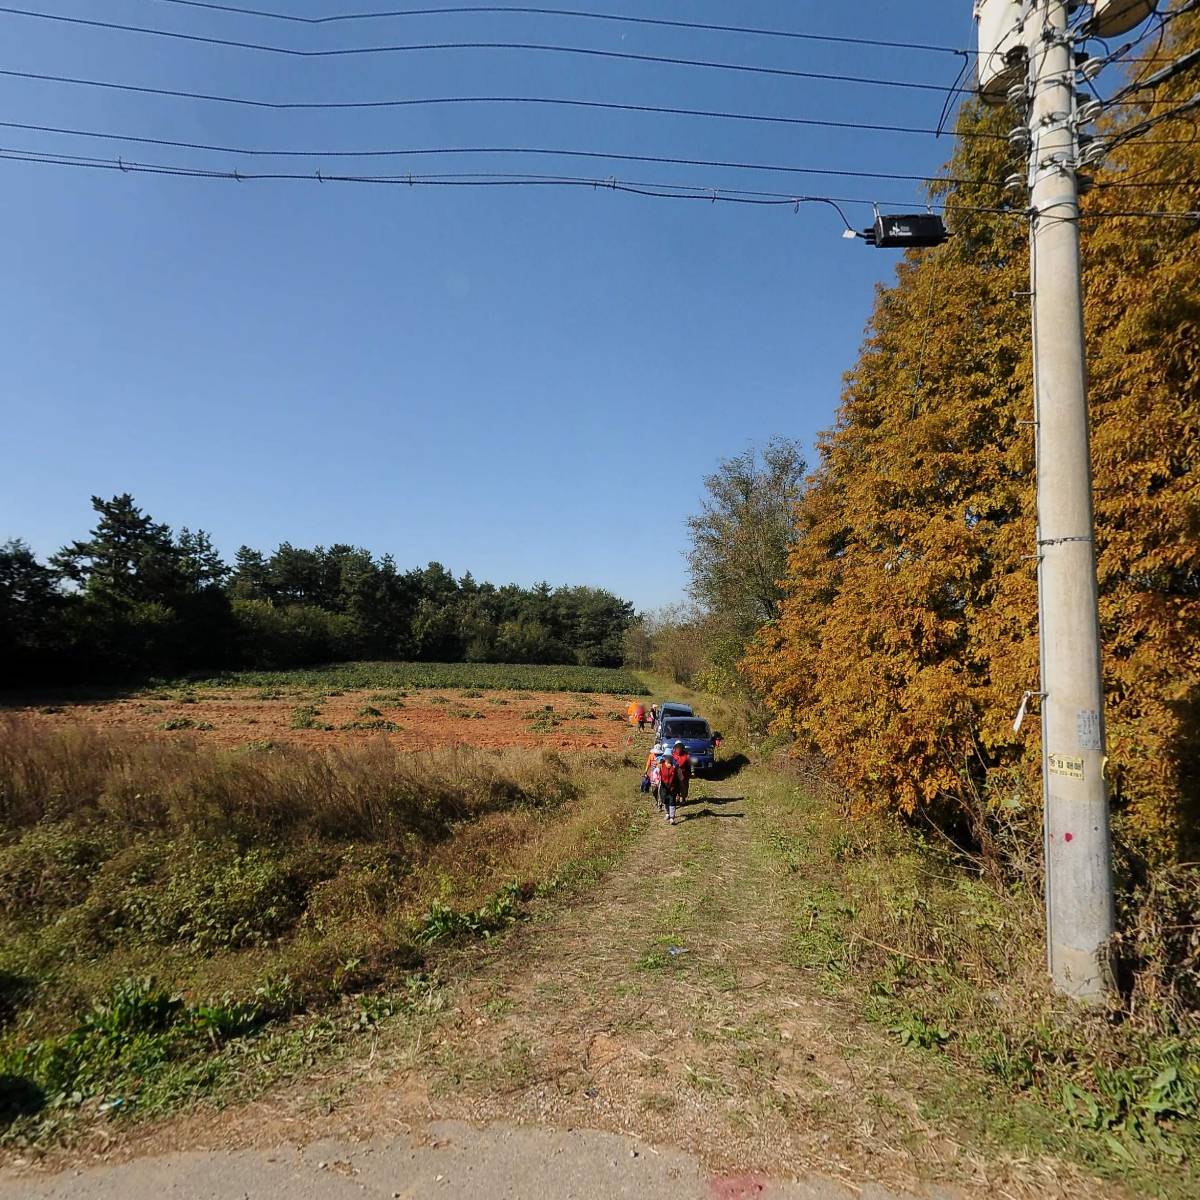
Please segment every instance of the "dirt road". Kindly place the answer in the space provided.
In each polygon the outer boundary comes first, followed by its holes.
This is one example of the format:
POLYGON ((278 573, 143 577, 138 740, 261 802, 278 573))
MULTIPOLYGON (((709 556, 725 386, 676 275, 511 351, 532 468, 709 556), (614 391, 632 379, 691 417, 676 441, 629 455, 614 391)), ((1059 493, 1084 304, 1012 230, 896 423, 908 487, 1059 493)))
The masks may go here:
POLYGON ((466 950, 449 971, 445 1011, 421 1034, 385 1035, 366 1060, 339 1065, 251 1108, 181 1120, 104 1150, 105 1162, 82 1176, 28 1177, 0 1182, 0 1198, 214 1198, 386 1196, 679 1197, 963 1195, 1058 1196, 1078 1194, 1044 1162, 999 1163, 968 1150, 952 1128, 922 1118, 923 1092, 939 1085, 922 1061, 875 1027, 864 1026, 834 994, 825 994, 793 963, 789 885, 771 849, 771 806, 757 794, 757 776, 751 773, 719 784, 698 782, 680 825, 667 828, 642 798, 630 798, 631 811, 645 827, 621 868, 577 904, 548 904, 540 917, 491 944, 466 950))

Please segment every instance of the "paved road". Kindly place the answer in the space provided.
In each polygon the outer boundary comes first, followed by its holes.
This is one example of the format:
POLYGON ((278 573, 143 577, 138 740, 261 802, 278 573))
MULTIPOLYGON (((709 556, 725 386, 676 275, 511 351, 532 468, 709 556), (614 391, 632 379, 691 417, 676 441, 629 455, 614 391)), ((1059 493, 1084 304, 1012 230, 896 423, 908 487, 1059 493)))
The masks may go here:
MULTIPOLYGON (((870 1185, 855 1190, 815 1177, 800 1182, 776 1183, 751 1176, 716 1180, 705 1175, 694 1157, 679 1150, 655 1149, 626 1137, 590 1131, 555 1131, 513 1126, 491 1126, 480 1131, 452 1121, 430 1125, 424 1143, 403 1140, 355 1144, 316 1143, 301 1150, 289 1146, 275 1151, 189 1152, 49 1176, 0 1174, 0 1200, 419 1200, 702 1200, 909 1200, 909 1195, 870 1185)), ((948 1200, 953 1193, 939 1191, 925 1196, 948 1200)))

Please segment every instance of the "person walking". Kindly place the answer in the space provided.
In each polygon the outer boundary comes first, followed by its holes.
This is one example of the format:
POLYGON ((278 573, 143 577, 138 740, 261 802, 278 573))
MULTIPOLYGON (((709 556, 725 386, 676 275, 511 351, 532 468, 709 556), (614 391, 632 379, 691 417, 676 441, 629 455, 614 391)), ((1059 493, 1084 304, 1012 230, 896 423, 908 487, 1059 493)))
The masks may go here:
POLYGON ((665 809, 667 823, 674 825, 675 821, 678 798, 678 772, 672 756, 665 754, 660 758, 658 771, 660 780, 659 793, 661 807, 665 809))
POLYGON ((644 732, 647 715, 644 704, 638 703, 635 710, 635 718, 639 732, 644 732))
POLYGON ((657 769, 658 755, 653 747, 648 755, 645 766, 643 776, 645 783, 642 788, 642 792, 653 791, 657 800, 656 788, 657 784, 657 769))
POLYGON ((688 798, 689 788, 693 765, 684 742, 678 741, 674 745, 671 756, 674 764, 678 783, 676 791, 680 801, 685 803, 688 798))

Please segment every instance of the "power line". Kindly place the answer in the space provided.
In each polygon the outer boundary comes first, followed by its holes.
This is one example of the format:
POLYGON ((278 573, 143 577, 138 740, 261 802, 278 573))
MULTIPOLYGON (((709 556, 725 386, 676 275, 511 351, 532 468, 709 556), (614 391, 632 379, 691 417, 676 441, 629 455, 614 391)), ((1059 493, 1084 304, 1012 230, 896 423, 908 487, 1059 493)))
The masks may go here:
POLYGON ((699 185, 621 181, 614 177, 597 178, 473 173, 430 175, 362 175, 286 172, 266 172, 248 173, 150 163, 129 162, 21 151, 0 147, 0 160, 147 174, 241 182, 264 181, 299 181, 323 183, 348 183, 418 187, 565 187, 622 192, 657 198, 778 207, 814 203, 835 207, 847 229, 855 230, 839 206, 845 204, 874 206, 876 202, 859 198, 816 196, 728 189, 699 185))
POLYGON ((1177 118, 1200 107, 1200 92, 1196 92, 1192 97, 1170 109, 1150 117, 1109 137, 1102 139, 1110 149, 1114 148, 1154 128, 1163 122, 1177 118))
POLYGON ((182 141, 18 122, 0 121, 0 127, 176 148, 233 154, 252 157, 301 158, 372 158, 496 154, 569 157, 675 165, 700 166, 771 173, 791 173, 928 183, 947 183, 959 185, 987 185, 995 181, 814 167, 614 152, 604 152, 565 148, 498 146, 470 147, 397 148, 366 150, 289 150, 254 148, 182 141))
POLYGON ((206 2, 202 0, 156 0, 161 3, 311 26, 392 18, 477 14, 538 15, 713 32, 718 32, 807 41, 922 51, 958 55, 978 55, 978 50, 931 44, 820 34, 798 31, 645 17, 626 14, 527 6, 473 5, 438 8, 417 8, 338 14, 313 17, 206 2))
MULTIPOLYGON (((563 98, 512 96, 447 97, 344 101, 274 101, 252 98, 227 96, 7 69, 0 69, 0 76, 161 96, 276 110, 348 110, 477 103, 546 105, 700 117, 764 123, 926 135, 934 135, 936 130, 917 127, 722 111, 563 98)), ((990 140, 1005 141, 1007 136, 979 131, 966 131, 958 136, 990 140)))
POLYGON ((1121 89, 1108 103, 1113 103, 1127 95, 1157 87, 1189 69, 1200 61, 1200 46, 1180 57, 1142 81, 1136 81, 1121 89))
MULTIPOLYGON (((974 94, 974 88, 958 86, 957 80, 948 90, 944 84, 919 81, 896 80, 702 59, 695 59, 534 42, 470 41, 448 41, 310 50, 172 31, 78 17, 0 6, 0 13, 76 25, 299 58, 323 58, 381 54, 470 50, 507 50, 568 55, 820 81, 943 93, 949 96, 974 94)), ((953 51, 964 57, 964 69, 968 62, 967 51, 953 51)), ((1108 104, 1124 104, 1123 100, 1112 99, 1108 104)))
MULTIPOLYGON (((667 199, 683 199, 768 206, 796 206, 810 202, 836 206, 854 204, 872 207, 904 207, 911 202, 756 191, 687 184, 622 181, 614 177, 507 175, 496 173, 478 173, 423 175, 370 175, 287 172, 243 172, 154 163, 132 162, 37 152, 0 147, 0 160, 147 174, 242 182, 265 181, 294 181, 406 186, 477 187, 556 186, 624 192, 667 199)), ((1133 210, 1084 214, 1074 219, 1152 218, 1200 221, 1200 211, 1133 210)), ((929 205, 947 212, 961 211, 1027 218, 1029 210, 1000 206, 965 205, 954 202, 934 202, 929 205)), ((854 228, 842 215, 847 228, 854 228)))
MULTIPOLYGON (((895 80, 701 59, 696 59, 535 42, 472 41, 418 43, 322 50, 305 50, 183 33, 0 6, 1 13, 77 25, 302 58, 321 58, 356 55, 471 50, 507 50, 559 54, 791 78, 944 93, 947 89, 942 84, 895 80)), ((960 94, 970 93, 971 89, 958 88, 960 94)))
MULTIPOLYGON (((554 176, 493 172, 373 175, 323 172, 271 171, 248 172, 169 164, 107 159, 0 147, 0 158, 31 163, 91 167, 135 173, 150 173, 238 181, 305 181, 411 185, 512 186, 524 184, 556 184, 614 190, 656 189, 672 196, 677 194, 707 200, 726 200, 732 198, 776 205, 791 205, 810 202, 901 207, 912 202, 878 200, 861 197, 821 196, 783 192, 756 191, 699 184, 623 181, 613 177, 554 176)), ((1001 214, 1020 215, 1017 211, 1004 207, 972 206, 937 202, 932 207, 1001 214)))
MULTIPOLYGON (((869 171, 711 159, 535 146, 435 147, 352 150, 269 149, 187 141, 22 122, 0 121, 0 127, 38 132, 251 157, 328 159, 495 155, 561 157, 702 167, 781 174, 800 174, 922 183, 935 183, 971 187, 997 186, 996 180, 869 171)), ((1096 187, 1125 187, 1200 186, 1200 180, 1155 180, 1141 183, 1101 182, 1096 187)))
MULTIPOLYGON (((519 96, 440 97, 349 101, 277 101, 203 93, 11 69, 0 69, 0 76, 168 97, 274 110, 331 111, 459 104, 529 104, 708 118, 758 123, 858 130, 863 131, 938 136, 937 129, 876 123, 731 112, 727 111, 562 98, 519 96)), ((1007 141, 1007 135, 976 130, 956 132, 956 138, 1007 141)), ((1170 141, 1143 144, 1184 144, 1170 141)))

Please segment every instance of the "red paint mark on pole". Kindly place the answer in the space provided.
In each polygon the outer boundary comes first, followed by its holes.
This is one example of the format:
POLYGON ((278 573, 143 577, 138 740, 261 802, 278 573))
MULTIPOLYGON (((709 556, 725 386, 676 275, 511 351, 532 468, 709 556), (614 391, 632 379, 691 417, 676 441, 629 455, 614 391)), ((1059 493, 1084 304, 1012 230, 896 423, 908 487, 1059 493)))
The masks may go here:
POLYGON ((715 1200, 752 1200, 763 1195, 767 1191, 765 1181, 754 1174, 710 1179, 711 1193, 715 1200))
POLYGON ((1064 836, 1064 840, 1069 843, 1073 840, 1074 836, 1072 832, 1067 832, 1064 836))

